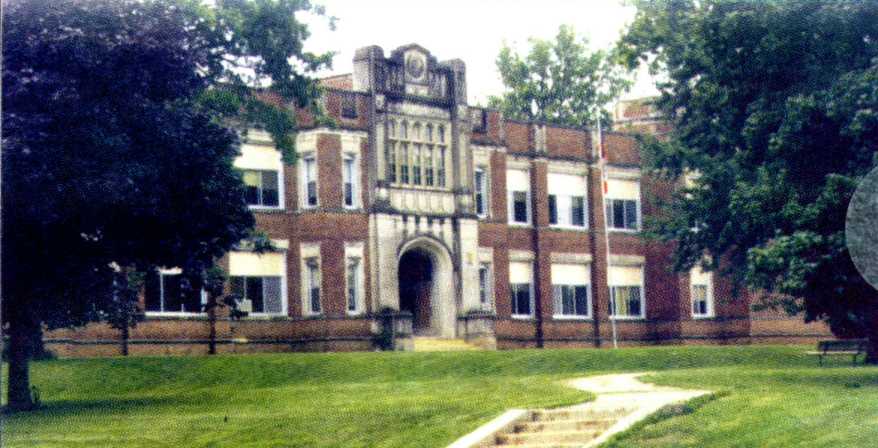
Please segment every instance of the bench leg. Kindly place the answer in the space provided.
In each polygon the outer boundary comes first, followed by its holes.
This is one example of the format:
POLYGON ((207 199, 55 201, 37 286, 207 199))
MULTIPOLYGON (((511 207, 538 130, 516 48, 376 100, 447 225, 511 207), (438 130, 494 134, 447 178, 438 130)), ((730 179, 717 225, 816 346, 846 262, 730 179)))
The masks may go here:
POLYGON ((819 356, 819 364, 822 368, 823 364, 823 355, 819 355, 818 358, 819 356))

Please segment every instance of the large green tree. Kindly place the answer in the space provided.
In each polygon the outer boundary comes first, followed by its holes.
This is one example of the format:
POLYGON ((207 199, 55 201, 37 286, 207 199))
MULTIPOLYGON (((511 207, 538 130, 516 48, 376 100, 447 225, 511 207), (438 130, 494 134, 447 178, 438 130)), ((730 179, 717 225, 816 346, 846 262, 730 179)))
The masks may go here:
POLYGON ((586 38, 579 39, 571 27, 561 26, 555 40, 530 39, 530 48, 527 55, 520 55, 512 50, 508 45, 504 45, 497 58, 496 64, 506 90, 502 95, 489 97, 489 107, 500 109, 508 118, 579 127, 591 125, 600 117, 606 125, 610 118, 604 107, 631 84, 625 77, 625 72, 606 51, 590 52, 586 38))
POLYGON ((233 117, 237 126, 261 125, 271 131, 280 147, 290 150, 295 121, 287 106, 313 104, 317 90, 313 80, 302 74, 328 63, 328 55, 313 55, 302 51, 308 28, 296 20, 296 12, 315 10, 303 0, 215 1, 211 7, 194 0, 23 0, 4 2, 3 52, 2 257, 3 325, 9 337, 8 403, 13 410, 32 407, 27 363, 41 341, 41 329, 80 325, 103 319, 122 329, 129 326, 137 274, 163 266, 181 266, 191 288, 214 278, 214 261, 252 233, 254 220, 245 203, 241 178, 231 165, 238 154, 238 135, 228 124, 233 117), (269 85, 281 101, 262 102, 252 88, 269 85))
POLYGON ((875 166, 878 137, 878 1, 756 1, 674 0, 636 2, 636 19, 618 46, 632 67, 645 61, 667 76, 656 104, 675 127, 666 140, 644 139, 644 151, 648 165, 658 173, 672 177, 694 172, 694 184, 663 205, 668 213, 651 228, 658 236, 677 242, 676 267, 684 270, 711 254, 709 268, 718 269, 741 285, 770 293, 767 304, 781 306, 791 313, 803 312, 805 321, 826 320, 837 335, 871 337, 868 361, 878 363, 878 294, 855 269, 845 243, 845 212, 858 182, 875 166))

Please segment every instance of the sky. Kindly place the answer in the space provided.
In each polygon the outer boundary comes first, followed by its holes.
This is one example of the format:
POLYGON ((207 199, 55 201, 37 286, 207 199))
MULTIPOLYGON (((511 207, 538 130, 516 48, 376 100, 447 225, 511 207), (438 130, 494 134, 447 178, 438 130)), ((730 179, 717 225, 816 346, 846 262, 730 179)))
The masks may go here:
MULTIPOLYGON (((467 68, 469 104, 486 103, 487 96, 502 93, 503 86, 496 68, 495 60, 504 42, 521 53, 527 52, 528 38, 553 39, 562 23, 573 26, 577 33, 587 38, 591 49, 607 49, 616 41, 634 17, 634 8, 623 4, 622 0, 429 0, 313 0, 315 4, 325 5, 327 14, 337 18, 336 31, 329 30, 326 20, 309 18, 311 34, 304 49, 315 52, 336 51, 332 70, 321 72, 320 76, 352 72, 352 58, 356 49, 370 45, 380 45, 387 56, 394 48, 411 43, 417 43, 428 49, 438 60, 463 59, 467 68)), ((656 94, 653 82, 644 69, 637 74, 634 87, 622 98, 637 98, 656 94)))

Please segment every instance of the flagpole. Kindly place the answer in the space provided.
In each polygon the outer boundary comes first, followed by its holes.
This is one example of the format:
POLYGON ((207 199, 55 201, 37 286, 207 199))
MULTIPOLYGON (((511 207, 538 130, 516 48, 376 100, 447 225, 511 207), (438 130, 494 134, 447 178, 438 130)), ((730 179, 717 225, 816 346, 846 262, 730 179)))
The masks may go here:
POLYGON ((606 255, 606 278, 608 289, 609 306, 608 311, 612 332, 613 348, 618 349, 617 329, 617 325, 615 317, 615 308, 612 295, 612 288, 609 283, 610 261, 610 250, 608 226, 607 204, 606 197, 608 190, 608 186, 606 168, 606 156, 603 143, 602 128, 600 117, 599 116, 597 125, 598 135, 598 142, 600 154, 599 165, 601 171, 602 193, 602 209, 605 215, 603 224, 606 255))

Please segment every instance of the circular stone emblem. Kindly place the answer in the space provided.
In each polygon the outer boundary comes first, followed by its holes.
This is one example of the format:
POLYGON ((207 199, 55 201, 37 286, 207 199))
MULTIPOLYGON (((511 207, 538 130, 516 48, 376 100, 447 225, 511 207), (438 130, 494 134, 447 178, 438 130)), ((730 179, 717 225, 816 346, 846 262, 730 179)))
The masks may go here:
POLYGON ((878 289, 878 167, 861 180, 852 197, 847 211, 845 231, 846 244, 853 262, 858 271, 871 286, 878 289))
POLYGON ((424 71, 424 61, 417 57, 410 57, 407 62, 407 70, 409 74, 412 78, 417 79, 421 77, 424 71))

